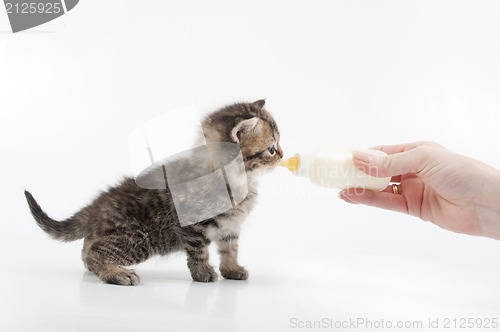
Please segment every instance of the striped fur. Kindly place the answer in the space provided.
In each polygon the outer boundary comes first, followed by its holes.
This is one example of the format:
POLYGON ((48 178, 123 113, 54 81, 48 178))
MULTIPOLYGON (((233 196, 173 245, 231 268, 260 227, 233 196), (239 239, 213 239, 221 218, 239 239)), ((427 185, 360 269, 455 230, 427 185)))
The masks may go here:
POLYGON ((102 193, 90 204, 65 221, 55 221, 46 214, 29 192, 25 193, 31 212, 40 227, 53 238, 63 241, 73 241, 79 239, 84 239, 82 258, 87 269, 93 272, 104 282, 121 285, 137 285, 140 279, 134 271, 125 267, 140 263, 155 255, 165 255, 177 251, 184 251, 187 256, 187 265, 194 280, 201 282, 212 282, 217 280, 217 274, 209 263, 208 245, 212 242, 216 243, 220 257, 219 269, 223 277, 231 279, 248 279, 248 273, 237 261, 240 226, 253 207, 257 193, 256 178, 259 170, 275 167, 284 154, 279 145, 279 132, 276 124, 272 117, 264 108, 265 100, 260 100, 253 103, 240 103, 227 106, 207 116, 202 123, 203 132, 208 142, 234 142, 240 145, 244 160, 249 191, 247 197, 234 208, 220 215, 193 225, 181 227, 178 220, 172 198, 168 188, 161 190, 145 189, 137 186, 133 178, 126 178, 118 185, 102 193), (246 126, 238 126, 241 122, 253 118, 257 118, 246 126), (239 128, 235 134, 233 128, 239 128))

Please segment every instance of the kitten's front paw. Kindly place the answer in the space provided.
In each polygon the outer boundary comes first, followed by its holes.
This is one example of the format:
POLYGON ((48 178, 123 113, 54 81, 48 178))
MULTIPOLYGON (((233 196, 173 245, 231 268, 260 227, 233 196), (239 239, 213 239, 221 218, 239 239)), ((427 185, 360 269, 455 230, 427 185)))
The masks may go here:
POLYGON ((194 281, 201 282, 212 282, 217 281, 218 277, 217 273, 215 271, 211 266, 207 265, 201 265, 199 266, 193 267, 191 270, 191 275, 194 281))
POLYGON ((248 279, 248 272, 245 268, 241 266, 236 266, 238 267, 234 269, 222 268, 221 266, 220 271, 222 276, 227 279, 240 280, 244 280, 248 279))

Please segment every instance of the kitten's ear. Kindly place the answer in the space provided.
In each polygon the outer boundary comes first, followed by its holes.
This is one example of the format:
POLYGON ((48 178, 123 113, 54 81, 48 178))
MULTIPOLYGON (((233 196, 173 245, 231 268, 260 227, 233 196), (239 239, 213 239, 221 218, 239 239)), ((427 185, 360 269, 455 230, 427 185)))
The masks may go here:
POLYGON ((258 100, 252 103, 254 105, 261 109, 265 106, 265 99, 260 99, 262 100, 258 100))
POLYGON ((256 125, 259 120, 256 116, 252 118, 243 120, 238 123, 232 130, 232 135, 233 139, 237 142, 241 141, 240 140, 239 138, 241 134, 244 134, 250 132, 254 129, 256 125))

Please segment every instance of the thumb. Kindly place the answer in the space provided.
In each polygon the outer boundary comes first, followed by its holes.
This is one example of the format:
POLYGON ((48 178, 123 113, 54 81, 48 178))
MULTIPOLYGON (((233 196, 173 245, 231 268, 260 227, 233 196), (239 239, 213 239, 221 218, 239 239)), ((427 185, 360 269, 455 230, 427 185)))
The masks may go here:
POLYGON ((376 155, 360 151, 353 151, 353 162, 356 167, 369 175, 377 177, 389 177, 406 174, 419 174, 424 168, 429 158, 424 148, 419 147, 407 151, 384 156, 376 155))

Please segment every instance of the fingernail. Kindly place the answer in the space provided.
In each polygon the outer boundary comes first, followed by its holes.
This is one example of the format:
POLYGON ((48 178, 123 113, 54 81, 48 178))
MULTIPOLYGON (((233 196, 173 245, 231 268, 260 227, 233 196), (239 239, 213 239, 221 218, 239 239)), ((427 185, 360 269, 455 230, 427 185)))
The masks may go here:
POLYGON ((373 155, 371 155, 367 153, 359 151, 353 151, 352 155, 353 157, 353 159, 355 159, 359 161, 367 163, 371 163, 373 159, 373 155))
POLYGON ((357 204, 357 203, 349 198, 350 196, 353 197, 347 191, 343 190, 338 193, 338 197, 344 201, 351 204, 357 204))

